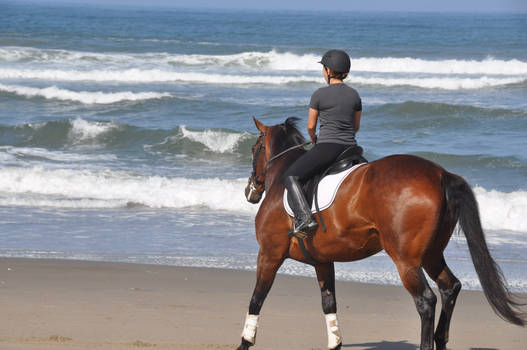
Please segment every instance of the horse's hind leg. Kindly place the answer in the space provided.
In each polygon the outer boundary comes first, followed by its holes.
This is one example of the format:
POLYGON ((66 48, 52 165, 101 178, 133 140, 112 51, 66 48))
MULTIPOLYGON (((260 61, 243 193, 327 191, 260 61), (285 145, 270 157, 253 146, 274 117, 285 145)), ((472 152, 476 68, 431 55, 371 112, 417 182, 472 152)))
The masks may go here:
POLYGON ((332 350, 337 350, 341 348, 342 344, 342 340, 338 324, 336 312, 337 312, 335 290, 335 280, 334 263, 317 264, 315 267, 316 272, 321 291, 322 303, 322 308, 325 315, 328 335, 328 348, 332 350))
POLYGON ((276 274, 284 259, 266 256, 261 250, 259 251, 257 265, 257 278, 256 283, 251 300, 250 299, 249 311, 247 315, 242 333, 241 343, 237 350, 246 350, 251 346, 255 344, 256 333, 258 325, 259 314, 268 293, 274 281, 276 274))
POLYGON ((426 263, 425 268, 430 277, 435 281, 438 286, 441 295, 442 307, 441 313, 437 328, 435 332, 434 338, 436 345, 436 350, 445 350, 449 337, 450 322, 455 305, 457 297, 461 289, 461 284, 457 278, 453 274, 447 266, 443 256, 434 263, 426 263))
POLYGON ((421 341, 420 350, 433 350, 433 340, 435 308, 437 300, 435 295, 429 286, 421 266, 408 265, 399 261, 396 264, 403 284, 413 297, 416 307, 421 319, 421 341))

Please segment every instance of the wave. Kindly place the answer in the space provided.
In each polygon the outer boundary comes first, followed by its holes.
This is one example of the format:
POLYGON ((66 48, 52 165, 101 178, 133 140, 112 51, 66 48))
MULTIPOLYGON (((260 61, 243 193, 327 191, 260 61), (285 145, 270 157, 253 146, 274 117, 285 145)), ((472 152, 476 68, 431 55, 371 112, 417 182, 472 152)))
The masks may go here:
POLYGON ((110 104, 123 101, 137 101, 170 97, 172 97, 171 93, 145 92, 114 92, 107 93, 103 92, 73 91, 65 89, 61 89, 55 86, 43 88, 25 87, 26 86, 0 84, 0 92, 5 92, 17 95, 31 98, 36 97, 41 97, 47 99, 66 101, 71 101, 80 102, 84 104, 110 104))
POLYGON ((5 140, 10 146, 0 148, 1 153, 6 160, 12 160, 12 156, 19 154, 21 158, 31 149, 44 149, 48 148, 60 150, 71 147, 77 148, 118 149, 134 149, 141 148, 148 152, 159 152, 173 154, 182 154, 207 158, 213 158, 219 154, 231 155, 236 158, 249 159, 251 155, 250 150, 256 136, 250 133, 223 129, 214 129, 196 130, 183 126, 167 130, 147 129, 110 121, 90 121, 78 118, 77 119, 53 121, 33 124, 24 124, 12 126, 0 126, 0 145, 5 140))
MULTIPOLYGON (((392 115, 417 116, 448 116, 448 117, 461 115, 464 119, 467 116, 477 116, 478 119, 482 117, 502 118, 527 117, 527 111, 518 109, 492 108, 488 108, 469 105, 462 105, 433 102, 407 101, 400 103, 386 103, 382 100, 378 105, 371 108, 368 112, 383 115, 389 114, 392 115)), ((370 100, 370 105, 373 103, 370 100)))
POLYGON ((206 146, 211 151, 219 153, 227 153, 225 152, 234 153, 236 147, 241 141, 254 138, 250 133, 235 133, 216 130, 193 131, 189 130, 184 126, 181 126, 181 132, 184 138, 187 138, 193 141, 198 142, 206 146))
MULTIPOLYGON (((178 72, 158 69, 144 70, 137 69, 119 70, 95 70, 87 71, 47 69, 41 70, 0 68, 0 79, 20 79, 77 82, 83 81, 133 83, 162 83, 173 82, 215 84, 252 85, 256 84, 279 85, 299 83, 320 83, 322 78, 317 75, 310 76, 306 75, 297 76, 291 75, 253 75, 223 74, 188 72, 178 72)), ((474 78, 450 77, 409 78, 387 77, 363 77, 354 75, 347 79, 351 84, 374 85, 386 87, 407 86, 430 89, 458 90, 463 89, 477 89, 517 84, 527 83, 527 77, 510 77, 494 78, 485 76, 474 78)), ((85 93, 93 96, 79 96, 74 93, 70 93, 71 98, 93 100, 97 95, 102 101, 107 100, 138 98, 129 95, 105 96, 100 93, 85 93)), ((170 96, 157 93, 142 93, 146 94, 140 98, 157 98, 170 96)), ((60 96, 60 93, 54 92, 54 96, 60 96)), ((41 93, 33 90, 32 94, 41 93)))
POLYGON ((0 168, 0 205, 7 206, 54 207, 65 208, 120 208, 138 205, 153 208, 170 208, 205 207, 215 210, 227 210, 250 214, 255 213, 257 208, 247 202, 244 196, 244 190, 247 179, 223 179, 215 178, 205 179, 171 178, 159 176, 147 176, 107 170, 108 171, 68 170, 64 169, 50 170, 38 167, 26 168, 12 168, 0 168))
MULTIPOLYGON (((15 63, 34 63, 45 64, 49 63, 58 64, 64 63, 83 64, 106 64, 114 67, 123 66, 149 66, 153 67, 161 65, 216 67, 236 67, 282 71, 320 71, 320 54, 310 53, 300 54, 289 52, 278 52, 274 50, 265 52, 251 51, 227 55, 174 54, 170 53, 145 53, 141 54, 125 53, 101 53, 18 47, 5 47, 0 49, 0 61, 15 63)), ((352 70, 356 72, 408 73, 482 75, 527 75, 527 62, 516 59, 505 60, 490 58, 479 60, 446 59, 442 60, 428 60, 410 57, 352 57, 352 70)))
POLYGON ((133 68, 125 70, 92 70, 88 71, 70 70, 48 69, 39 70, 27 69, 0 69, 0 79, 31 79, 76 82, 86 81, 105 82, 144 83, 187 82, 213 84, 270 84, 275 85, 301 82, 308 82, 315 83, 320 82, 323 78, 316 76, 285 76, 221 74, 189 72, 178 72, 169 70, 151 69, 141 69, 133 68))
POLYGON ((51 161, 65 163, 101 162, 116 161, 118 157, 112 154, 82 154, 56 150, 51 151, 44 148, 28 147, 0 146, 0 163, 3 166, 23 163, 24 164, 30 164, 26 161, 29 159, 35 159, 47 161, 51 161), (25 161, 22 162, 18 161, 21 159, 25 161))
MULTIPOLYGON (((134 128, 126 125, 113 122, 88 121, 78 118, 76 119, 24 124, 12 126, 0 126, 0 143, 8 144, 14 150, 11 154, 19 154, 23 160, 28 149, 44 149, 48 148, 52 149, 56 152, 64 148, 77 147, 87 147, 90 149, 99 149, 108 146, 115 146, 114 141, 114 137, 125 143, 128 136, 133 137, 134 128), (21 153, 15 150, 26 149, 21 153)), ((53 160, 53 158, 47 158, 53 160)))
POLYGON ((107 133, 113 130, 119 129, 119 125, 113 122, 99 122, 95 121, 90 122, 79 118, 71 121, 71 128, 69 132, 70 138, 71 139, 77 142, 96 138, 103 134, 107 133))
MULTIPOLYGON (((60 169, 52 170, 36 167, 27 168, 13 167, 0 168, 0 206, 23 206, 77 208, 121 208, 133 205, 139 205, 152 208, 170 208, 205 207, 215 210, 224 210, 255 214, 258 206, 248 204, 244 196, 244 189, 247 183, 247 179, 226 179, 212 178, 192 179, 188 178, 139 175, 116 171, 97 171, 60 169)), ((527 191, 519 191, 508 193, 476 187, 474 191, 479 205, 483 227, 487 230, 504 230, 527 233, 527 227, 527 191)))
POLYGON ((375 72, 386 73, 411 73, 442 74, 485 75, 523 75, 527 74, 527 63, 516 59, 508 60, 503 60, 488 58, 484 60, 458 60, 454 59, 438 60, 427 60, 407 57, 403 58, 385 57, 387 58, 357 58, 352 60, 352 67, 353 71, 375 72))
POLYGON ((426 152, 414 152, 413 154, 435 162, 447 168, 462 167, 472 169, 483 169, 487 168, 496 169, 508 169, 527 170, 527 164, 523 161, 513 156, 504 157, 492 156, 480 154, 463 155, 426 152))
POLYGON ((400 78, 378 77, 364 77, 350 76, 349 81, 353 83, 365 85, 376 85, 386 87, 408 86, 429 89, 455 90, 478 89, 510 85, 521 84, 527 82, 527 77, 494 78, 485 76, 477 78, 447 77, 447 78, 436 77, 422 78, 400 78))
POLYGON ((527 233, 527 218, 524 214, 527 213, 527 191, 519 191, 508 193, 501 192, 496 190, 489 191, 477 186, 474 190, 479 205, 483 228, 491 230, 506 230, 527 233))
POLYGON ((378 126, 384 129, 388 124, 390 128, 395 128, 402 130, 423 132, 423 130, 431 128, 436 129, 446 129, 451 130, 454 125, 461 125, 465 126, 476 125, 480 126, 489 123, 493 123, 498 120, 502 120, 508 123, 520 122, 527 117, 527 110, 523 109, 507 108, 489 108, 470 105, 461 105, 445 103, 433 102, 406 101, 401 103, 386 103, 371 107, 368 111, 368 116, 381 118, 382 122, 378 126))

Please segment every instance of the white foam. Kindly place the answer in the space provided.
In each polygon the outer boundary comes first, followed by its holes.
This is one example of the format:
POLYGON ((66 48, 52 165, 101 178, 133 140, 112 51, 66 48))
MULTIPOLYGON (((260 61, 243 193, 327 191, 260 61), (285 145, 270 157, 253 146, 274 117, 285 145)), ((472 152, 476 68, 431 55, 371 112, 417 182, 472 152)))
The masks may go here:
POLYGON ((523 75, 527 74, 527 62, 520 61, 516 59, 508 60, 501 60, 489 58, 482 60, 458 60, 454 59, 438 60, 426 60, 408 57, 404 58, 384 57, 386 58, 357 58, 352 60, 353 64, 353 71, 388 73, 411 73, 444 74, 481 75, 523 75))
POLYGON ((66 101, 71 101, 80 102, 86 104, 109 104, 124 101, 133 101, 153 99, 168 97, 172 95, 166 92, 162 93, 152 92, 140 92, 136 93, 128 91, 122 92, 104 93, 106 92, 73 91, 52 86, 44 88, 38 88, 15 85, 10 85, 0 84, 0 91, 12 93, 22 96, 30 97, 42 97, 46 99, 52 99, 66 101))
POLYGON ((71 127, 69 134, 70 139, 75 142, 83 140, 93 139, 112 130, 118 129, 120 127, 118 125, 112 122, 100 122, 88 121, 78 118, 77 119, 70 121, 71 127))
MULTIPOLYGON (((527 63, 516 59, 504 60, 489 58, 482 60, 459 60, 455 59, 437 60, 427 60, 409 57, 402 58, 390 57, 377 58, 369 57, 351 58, 352 64, 351 68, 352 72, 406 73, 448 74, 481 75, 527 75, 527 63)), ((243 67, 273 70, 310 71, 321 71, 320 56, 313 54, 300 55, 288 52, 280 53, 274 50, 267 52, 247 52, 231 55, 177 55, 167 56, 167 61, 186 65, 223 66, 239 66, 243 67)))
POLYGON ((243 195, 247 179, 235 179, 231 180, 214 178, 199 179, 177 178, 137 175, 123 172, 109 171, 70 170, 66 169, 50 170, 39 167, 23 168, 6 167, 0 169, 0 206, 38 206, 80 208, 113 208, 124 207, 131 204, 142 205, 153 208, 178 208, 203 206, 216 210, 227 210, 250 214, 256 213, 257 207, 248 203, 243 195))
POLYGON ((165 54, 145 54, 109 53, 102 53, 75 51, 55 49, 40 49, 28 47, 4 47, 0 49, 0 61, 12 63, 18 63, 29 64, 71 66, 108 65, 112 66, 127 65, 131 63, 144 64, 153 59, 153 62, 160 62, 159 58, 165 54))
MULTIPOLYGON (((2 47, 0 51, 0 61, 46 64, 61 64, 86 65, 93 64, 117 67, 129 66, 142 67, 146 66, 153 67, 164 65, 218 67, 238 67, 262 70, 320 71, 320 55, 312 53, 300 54, 288 52, 278 52, 274 50, 263 52, 251 51, 228 55, 191 55, 163 53, 145 53, 141 54, 125 53, 101 53, 20 47, 2 47)), ((457 59, 429 60, 411 57, 352 57, 352 71, 359 72, 402 73, 453 74, 502 75, 527 75, 527 62, 521 61, 517 59, 503 60, 490 57, 482 60, 461 60, 457 59)), ((164 42, 156 39, 150 40, 164 42)))
POLYGON ((321 82, 323 77, 317 76, 306 76, 238 75, 189 72, 179 72, 167 70, 153 69, 149 69, 145 70, 136 68, 124 70, 92 70, 88 71, 70 70, 48 69, 18 69, 6 68, 0 70, 0 78, 5 79, 31 79, 74 82, 83 81, 110 82, 142 83, 165 82, 187 82, 217 84, 284 84, 296 82, 321 82))
POLYGON ((309 54, 299 55, 291 53, 279 53, 274 50, 267 52, 246 52, 230 55, 172 55, 167 57, 168 62, 173 63, 177 63, 186 65, 213 66, 229 67, 234 66, 239 67, 273 70, 312 71, 320 71, 321 67, 319 63, 320 59, 317 55, 309 54))
POLYGON ((479 206, 483 228, 490 230, 506 230, 527 233, 527 191, 518 191, 506 193, 495 190, 488 190, 477 186, 474 190, 479 206))
POLYGON ((51 151, 46 149, 35 147, 0 146, 0 164, 10 163, 12 161, 16 161, 20 158, 35 157, 60 162, 64 162, 68 163, 73 162, 100 161, 111 161, 116 160, 116 156, 111 154, 89 154, 71 153, 57 150, 51 151))
MULTIPOLYGON (((17 163, 18 161, 16 156, 8 152, 0 152, 0 164, 10 164, 17 163)), ((0 151, 3 151, 2 147, 0 147, 0 151)))
POLYGON ((252 136, 248 133, 229 133, 221 131, 210 130, 198 131, 190 131, 185 126, 181 126, 181 131, 184 137, 196 142, 198 142, 206 146, 210 150, 214 152, 220 153, 233 152, 240 141, 241 141, 252 136))
POLYGON ((348 81, 358 84, 371 85, 376 85, 389 87, 400 86, 408 86, 429 89, 457 90, 464 89, 477 89, 523 83, 527 81, 527 77, 494 78, 485 76, 477 78, 445 77, 411 78, 377 77, 363 77, 351 76, 348 81))
MULTIPOLYGON (((0 69, 0 79, 29 79, 76 82, 83 81, 133 83, 179 82, 190 83, 250 85, 257 84, 280 85, 294 83, 322 83, 322 77, 318 75, 303 75, 299 76, 289 75, 251 75, 221 74, 190 72, 178 72, 158 69, 142 70, 136 68, 125 70, 111 70, 73 71, 48 69, 44 70, 18 69, 0 69)), ((486 76, 469 78, 457 77, 397 77, 383 76, 373 77, 353 75, 346 80, 353 84, 377 85, 390 87, 397 86, 412 86, 421 88, 454 90, 463 89, 475 89, 523 83, 527 81, 527 77, 490 77, 486 76)), ((28 96, 43 96, 43 97, 77 101, 85 103, 112 103, 125 100, 135 100, 159 98, 172 96, 168 93, 145 92, 141 93, 124 92, 116 93, 88 92, 75 92, 54 87, 40 89, 3 85, 0 89, 6 91, 28 96)))

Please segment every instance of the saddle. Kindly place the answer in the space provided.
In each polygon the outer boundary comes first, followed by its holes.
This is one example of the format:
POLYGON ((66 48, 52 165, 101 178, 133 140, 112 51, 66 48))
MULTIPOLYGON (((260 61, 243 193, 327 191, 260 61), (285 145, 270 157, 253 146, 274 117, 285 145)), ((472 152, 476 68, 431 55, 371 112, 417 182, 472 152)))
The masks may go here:
POLYGON ((319 218, 323 230, 326 231, 324 223, 320 214, 320 210, 318 200, 318 186, 320 182, 325 176, 337 174, 345 171, 359 164, 368 162, 363 156, 363 149, 359 146, 351 146, 353 147, 346 148, 337 158, 334 163, 329 166, 325 171, 316 175, 312 178, 304 183, 302 187, 305 196, 308 203, 313 203, 317 211, 315 211, 319 218))

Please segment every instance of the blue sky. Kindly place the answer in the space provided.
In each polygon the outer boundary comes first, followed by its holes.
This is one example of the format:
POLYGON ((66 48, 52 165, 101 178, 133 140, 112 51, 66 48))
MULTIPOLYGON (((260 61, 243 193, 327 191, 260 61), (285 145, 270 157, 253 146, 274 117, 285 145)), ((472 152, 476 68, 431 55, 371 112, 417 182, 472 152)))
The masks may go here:
POLYGON ((175 7, 194 8, 248 9, 287 10, 322 10, 333 11, 337 10, 354 11, 422 11, 445 12, 516 12, 527 13, 527 0, 215 0, 94 0, 29 0, 40 3, 80 3, 103 4, 134 5, 149 7, 158 5, 175 7))

